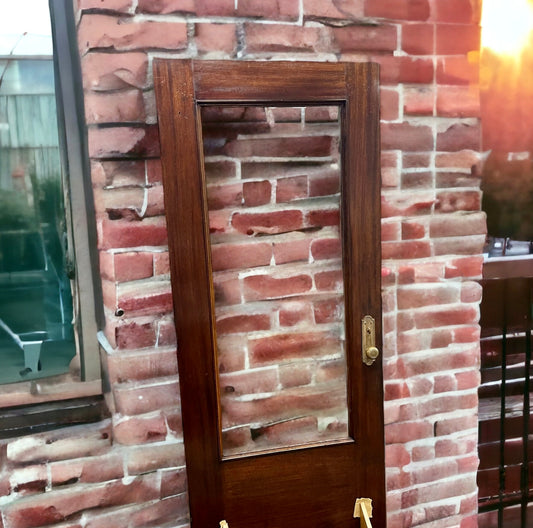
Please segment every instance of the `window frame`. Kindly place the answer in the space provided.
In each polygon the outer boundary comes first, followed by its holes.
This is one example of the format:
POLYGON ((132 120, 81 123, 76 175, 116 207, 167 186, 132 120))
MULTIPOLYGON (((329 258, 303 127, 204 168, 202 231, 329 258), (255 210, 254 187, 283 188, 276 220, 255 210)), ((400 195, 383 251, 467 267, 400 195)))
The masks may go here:
MULTIPOLYGON (((78 52, 74 8, 70 0, 49 0, 48 4, 52 28, 53 56, 8 55, 0 58, 21 60, 34 59, 53 60, 61 167, 68 204, 66 210, 70 251, 75 263, 76 301, 77 305, 76 325, 78 353, 80 360, 80 379, 64 382, 43 378, 0 385, 0 409, 4 408, 0 415, 21 413, 27 417, 26 423, 17 429, 18 434, 26 434, 71 423, 90 422, 100 419, 105 415, 102 392, 102 379, 98 338, 98 331, 103 322, 102 297, 96 246, 96 221, 91 186, 80 60, 78 52), (39 410, 45 403, 50 410, 54 405, 67 413, 57 414, 57 420, 45 418, 39 410), (69 421, 71 408, 74 413, 69 421)), ((13 428, 4 420, 0 420, 0 437, 13 437, 13 428)))

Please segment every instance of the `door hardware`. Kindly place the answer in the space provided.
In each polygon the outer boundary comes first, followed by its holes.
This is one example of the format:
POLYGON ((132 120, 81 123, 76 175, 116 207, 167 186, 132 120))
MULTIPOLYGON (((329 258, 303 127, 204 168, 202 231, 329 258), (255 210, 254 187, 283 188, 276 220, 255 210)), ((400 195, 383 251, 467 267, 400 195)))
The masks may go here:
POLYGON ((367 314, 362 320, 362 359, 365 364, 369 366, 372 365, 379 355, 379 351, 375 344, 375 321, 373 317, 367 314))

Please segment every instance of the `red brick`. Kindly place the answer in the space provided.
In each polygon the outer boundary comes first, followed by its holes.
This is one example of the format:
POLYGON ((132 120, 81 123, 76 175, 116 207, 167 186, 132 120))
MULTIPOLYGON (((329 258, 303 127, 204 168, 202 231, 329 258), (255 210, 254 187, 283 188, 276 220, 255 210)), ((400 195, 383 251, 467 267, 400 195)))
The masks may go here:
POLYGON ((159 156, 159 139, 157 126, 148 125, 143 127, 134 127, 124 126, 105 128, 89 128, 88 134, 89 148, 89 155, 93 158, 112 158, 141 157, 152 157, 159 156))
POLYGON ((411 259, 422 258, 431 256, 431 245, 429 241, 417 241, 415 240, 409 241, 396 242, 384 242, 382 245, 382 259, 405 259, 409 258, 411 259))
POLYGON ((238 0, 237 16, 265 18, 269 20, 296 21, 299 16, 299 0, 285 0, 282 2, 275 0, 238 0))
POLYGON ((473 370, 455 374, 457 385, 457 390, 464 390, 471 389, 479 387, 481 381, 480 374, 478 370, 473 370))
POLYGON ((160 320, 157 326, 157 343, 159 347, 170 346, 176 346, 177 341, 176 336, 175 323, 171 320, 160 320))
POLYGON ((403 109, 405 115, 414 115, 421 116, 425 115, 429 116, 433 115, 435 98, 434 88, 430 86, 414 86, 412 87, 404 87, 404 100, 403 98, 404 105, 403 109))
POLYGON ((238 279, 221 277, 215 275, 213 278, 213 283, 215 302, 224 305, 240 304, 241 300, 241 283, 238 279))
POLYGON ((204 163, 206 178, 207 183, 212 183, 218 179, 228 179, 236 177, 236 164, 231 161, 213 161, 207 162, 204 163))
POLYGON ((402 50, 411 55, 432 55, 434 52, 434 24, 404 24, 402 27, 402 50))
POLYGON ((340 343, 339 338, 327 333, 321 332, 313 333, 299 333, 281 334, 263 338, 250 340, 250 364, 256 365, 303 357, 306 358, 315 357, 332 353, 340 348, 340 343))
POLYGON ((271 444, 273 443, 282 445, 305 444, 317 439, 318 432, 318 421, 316 417, 310 417, 295 418, 279 422, 274 424, 261 427, 254 429, 254 435, 257 435, 256 439, 260 442, 263 438, 271 444))
POLYGON ((481 141, 479 125, 473 125, 459 123, 450 126, 447 130, 437 133, 437 151, 458 151, 468 149, 478 151, 480 148, 480 141, 481 141))
POLYGON ((406 152, 408 153, 402 153, 402 165, 404 169, 415 168, 425 168, 429 167, 430 163, 430 158, 429 154, 424 154, 412 153, 406 152))
POLYGON ((390 241, 399 240, 401 237, 401 228, 400 223, 396 220, 391 221, 383 220, 381 224, 381 241, 390 241))
POLYGON ((327 299, 329 300, 317 301, 314 304, 314 311, 315 323, 320 324, 341 321, 343 320, 344 305, 343 304, 342 299, 327 299))
POLYGON ((311 307, 308 303, 292 302, 285 302, 279 312, 279 322, 280 326, 293 326, 303 322, 311 322, 311 307))
POLYGON ((216 326, 217 334, 220 335, 240 333, 247 333, 262 330, 270 330, 270 316, 267 314, 243 314, 217 318, 216 326))
POLYGON ((175 350, 151 350, 147 352, 132 354, 121 353, 108 356, 107 361, 109 380, 112 383, 121 383, 129 381, 134 381, 177 375, 177 355, 175 350))
POLYGON ((474 212, 472 213, 463 213, 448 215, 443 215, 435 216, 430 219, 430 234, 431 238, 454 236, 477 234, 486 234, 486 215, 482 212, 474 212))
POLYGON ((100 9, 104 9, 115 12, 126 13, 130 12, 132 5, 132 0, 107 0, 103 6, 101 0, 78 0, 78 8, 81 10, 100 9))
POLYGON ((476 308, 468 306, 460 306, 453 308, 427 309, 423 312, 415 314, 414 319, 417 328, 434 328, 442 326, 466 324, 470 324, 477 323, 479 315, 476 308))
POLYGON ((6 520, 10 528, 30 528, 60 522, 78 513, 98 507, 100 508, 153 500, 159 498, 159 492, 156 474, 134 478, 126 484, 122 481, 112 481, 108 483, 87 485, 66 493, 62 491, 52 491, 33 497, 29 500, 13 502, 9 505, 3 507, 4 520, 6 520))
POLYGON ((320 272, 315 274, 315 284, 317 289, 321 291, 342 291, 343 287, 343 279, 342 270, 334 270, 332 271, 328 271, 320 272))
POLYGON ((92 92, 85 93, 85 111, 86 119, 88 124, 120 122, 143 122, 146 116, 145 113, 144 102, 141 90, 122 90, 124 91, 110 93, 92 92))
POLYGON ((217 340, 217 348, 219 364, 219 372, 222 373, 239 371, 244 369, 245 359, 245 354, 246 338, 243 336, 219 336, 217 340))
POLYGON ((480 117, 480 98, 479 89, 472 86, 459 86, 439 86, 437 89, 437 115, 447 117, 480 117))
POLYGON ((406 122, 402 123, 384 123, 381 128, 382 149, 391 149, 407 151, 417 151, 432 150, 433 146, 433 133, 430 127, 425 125, 421 126, 412 125, 409 123, 406 122))
POLYGON ((169 254, 167 250, 163 252, 156 253, 153 255, 154 275, 164 275, 169 274, 170 270, 169 254))
POLYGON ((270 264, 272 253, 272 246, 268 243, 259 243, 255 244, 247 243, 241 244, 219 244, 211 246, 212 266, 213 271, 233 269, 242 269, 260 266, 265 266, 270 264))
POLYGON ((231 157, 326 157, 331 155, 332 151, 332 136, 322 136, 295 137, 285 138, 270 138, 248 139, 240 139, 229 141, 224 148, 224 152, 231 157))
POLYGON ((279 372, 280 382, 283 388, 300 387, 308 385, 311 383, 313 376, 313 371, 309 365, 302 365, 287 364, 279 366, 279 372))
POLYGON ((128 450, 127 464, 127 468, 130 475, 136 475, 155 471, 161 468, 178 467, 184 466, 185 462, 184 448, 183 443, 174 441, 173 443, 169 442, 155 446, 141 446, 128 450))
POLYGON ((250 53, 300 52, 317 52, 326 51, 325 41, 326 29, 321 27, 306 27, 272 24, 253 24, 249 23, 245 25, 246 51, 250 53))
POLYGON ((267 213, 235 213, 232 217, 231 222, 233 227, 239 232, 250 235, 259 233, 268 234, 276 234, 301 229, 303 226, 303 216, 301 211, 297 210, 285 210, 283 211, 275 211, 267 213))
POLYGON ((364 16, 364 0, 343 0, 334 4, 333 2, 324 2, 321 0, 304 0, 303 4, 304 16, 305 19, 319 19, 317 20, 328 19, 357 20, 364 16))
POLYGON ((334 123, 338 124, 339 120, 339 110, 337 106, 312 106, 304 108, 305 120, 306 123, 334 123))
POLYGON ((387 401, 409 397, 410 393, 407 384, 404 382, 386 382, 384 389, 384 393, 385 401, 387 401))
MULTIPOLYGON (((161 497, 168 497, 175 496, 179 494, 185 493, 187 489, 186 470, 183 468, 165 470, 161 471, 161 497)), ((172 508, 174 515, 174 519, 176 516, 176 508, 172 508)), ((185 505, 184 509, 187 514, 187 505, 185 505)))
POLYGON ((397 295, 397 304, 399 310, 405 310, 424 307, 441 304, 450 304, 459 302, 460 298, 460 288, 455 285, 435 285, 433 286, 425 285, 422 287, 404 287, 398 288, 397 295))
POLYGON ((475 256, 469 257, 455 259, 446 265, 445 274, 445 278, 466 277, 475 278, 479 278, 482 276, 483 258, 482 256, 475 256))
POLYGON ((432 424, 428 421, 415 421, 413 422, 407 422, 394 424, 390 424, 385 427, 385 436, 386 444, 404 444, 419 439, 431 437, 433 433, 432 424))
POLYGON ((245 277, 244 280, 245 297, 247 301, 254 300, 284 297, 304 293, 310 290, 312 286, 312 281, 309 275, 300 274, 291 277, 281 278, 275 278, 268 275, 257 275, 245 277))
MULTIPOLYGON (((192 0, 138 0, 138 4, 136 10, 139 13, 168 14, 172 13, 191 14, 195 14, 196 1, 192 0)), ((216 4, 223 4, 220 1, 216 4)))
POLYGON ((236 206, 240 206, 242 202, 243 192, 243 186, 239 183, 231 183, 233 184, 217 185, 212 185, 207 187, 207 201, 209 209, 212 210, 222 209, 226 207, 236 206))
POLYGON ((146 283, 141 286, 137 284, 120 286, 118 296, 118 307, 122 308, 126 315, 130 317, 136 316, 161 314, 170 313, 172 310, 172 295, 169 283, 161 281, 146 283))
MULTIPOLYGON (((479 211, 481 208, 481 191, 468 191, 441 191, 437 193, 437 202, 435 208, 435 212, 448 213, 459 211, 479 211)), ((481 219, 481 224, 485 224, 484 223, 481 219)), ((475 233, 467 233, 471 235, 475 233)))
POLYGON ((399 95, 397 90, 385 88, 381 88, 380 92, 381 114, 381 119, 385 121, 394 121, 399 119, 399 95))
POLYGON ((420 172, 402 172, 401 177, 401 186, 402 190, 415 189, 428 189, 433 188, 433 173, 429 171, 427 172, 420 172))
POLYGON ((290 241, 284 242, 274 243, 273 247, 273 251, 276 265, 292 262, 301 261, 307 262, 309 259, 309 253, 310 239, 295 239, 290 241))
POLYGON ((458 432, 467 430, 477 428, 478 424, 476 415, 472 414, 471 416, 465 416, 457 418, 439 419, 435 424, 435 436, 443 436, 458 432))
POLYGON ((340 213, 339 209, 335 208, 336 209, 328 209, 316 210, 308 211, 306 217, 308 225, 313 227, 340 226, 340 213))
POLYGON ((420 239, 426 237, 426 227, 422 224, 417 222, 411 221, 404 221, 401 225, 401 236, 402 240, 420 239))
POLYGON ((250 370, 234 373, 221 374, 219 378, 219 383, 222 400, 226 394, 231 394, 232 397, 242 395, 258 393, 272 392, 276 390, 279 382, 277 372, 277 368, 270 368, 266 369, 262 368, 257 370, 250 370))
POLYGON ((440 55, 462 55, 466 54, 470 51, 477 51, 480 47, 480 27, 476 25, 450 24, 438 24, 436 27, 436 53, 440 55))
POLYGON ((78 27, 78 37, 81 54, 93 49, 111 49, 121 51, 128 51, 142 48, 176 50, 184 49, 187 45, 187 31, 185 23, 156 22, 152 21, 134 22, 129 19, 97 14, 83 14, 78 27))
POLYGON ((118 325, 115 329, 115 338, 118 348, 123 349, 133 349, 151 347, 155 345, 156 341, 156 337, 154 328, 151 322, 144 323, 130 322, 125 322, 118 325))
POLYGON ((50 464, 50 469, 52 488, 74 482, 89 483, 95 483, 118 479, 124 477, 123 458, 119 455, 111 454, 109 455, 103 455, 81 459, 56 462, 50 464))
POLYGON ((167 433, 167 427, 163 416, 159 413, 157 416, 147 417, 136 417, 123 419, 114 424, 113 430, 114 438, 119 444, 126 445, 135 445, 153 442, 159 442, 165 440, 167 433))
POLYGON ((451 84, 468 84, 476 85, 479 81, 479 65, 478 61, 471 60, 470 57, 458 56, 451 56, 449 57, 443 57, 438 59, 436 77, 437 83, 446 85, 451 84))
POLYGON ((209 229, 210 233, 224 233, 229 229, 230 225, 231 211, 225 210, 218 210, 216 211, 209 211, 209 229))
POLYGON ((452 237, 435 239, 433 242, 434 251, 435 255, 474 255, 481 254, 487 238, 483 235, 471 235, 473 236, 452 237))
POLYGON ((131 385, 116 387, 114 393, 117 411, 125 415, 131 416, 156 411, 164 407, 168 407, 177 404, 179 400, 179 393, 178 384, 175 380, 171 382, 162 382, 143 386, 135 385, 131 385))
POLYGON ((427 0, 398 0, 393 3, 386 0, 365 0, 365 15, 372 17, 380 17, 389 19, 412 20, 427 20, 430 14, 430 8, 427 0))
POLYGON ((270 203, 271 199, 271 186, 270 182, 265 180, 266 181, 248 182, 243 183, 243 188, 244 204, 249 207, 253 207, 270 203))
POLYGON ((308 180, 307 176, 294 176, 296 177, 284 178, 277 180, 276 189, 276 202, 279 203, 288 202, 299 199, 306 198, 308 195, 308 180))
POLYGON ((341 249, 341 244, 340 239, 336 238, 329 238, 327 239, 322 239, 314 240, 311 245, 311 253, 314 259, 318 260, 340 258, 342 253, 341 249))
POLYGON ((153 273, 153 263, 152 254, 144 252, 129 252, 125 253, 116 253, 114 256, 114 260, 115 280, 121 282, 141 279, 151 277, 153 273))
POLYGON ((331 32, 333 40, 333 46, 341 53, 368 51, 394 51, 397 46, 397 28, 393 25, 382 25, 374 26, 354 25, 337 28, 333 28, 331 32))
POLYGON ((197 48, 200 54, 212 52, 222 52, 233 55, 237 45, 236 24, 206 23, 195 23, 195 40, 197 48))
POLYGON ((381 65, 380 74, 380 79, 382 83, 387 84, 410 83, 417 83, 428 84, 433 82, 434 70, 433 60, 429 58, 415 58, 404 56, 398 56, 378 55, 371 57, 373 61, 377 62, 381 65))
POLYGON ((89 53, 82 58, 83 84, 84 88, 88 90, 100 91, 115 90, 134 87, 141 89, 147 87, 148 56, 144 53, 138 52, 133 52, 129 53, 112 54, 104 53, 89 53))

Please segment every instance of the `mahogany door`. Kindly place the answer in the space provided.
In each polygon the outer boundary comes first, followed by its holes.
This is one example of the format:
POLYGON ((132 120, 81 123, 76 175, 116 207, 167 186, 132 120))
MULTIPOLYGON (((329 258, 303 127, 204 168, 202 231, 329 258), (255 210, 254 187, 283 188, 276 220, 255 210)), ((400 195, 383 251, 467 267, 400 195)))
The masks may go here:
POLYGON ((375 64, 155 60, 154 75, 160 133, 174 305, 185 446, 192 525, 196 528, 216 527, 225 519, 230 528, 346 528, 360 525, 352 516, 357 497, 373 499, 373 527, 385 527, 383 403, 381 356, 379 118, 378 69, 375 64))

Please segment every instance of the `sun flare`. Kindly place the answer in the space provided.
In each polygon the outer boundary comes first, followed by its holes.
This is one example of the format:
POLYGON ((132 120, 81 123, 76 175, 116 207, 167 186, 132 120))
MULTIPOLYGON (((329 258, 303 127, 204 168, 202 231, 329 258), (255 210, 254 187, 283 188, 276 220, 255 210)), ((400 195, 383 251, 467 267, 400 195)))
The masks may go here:
POLYGON ((533 8, 530 0, 483 0, 481 27, 482 25, 482 48, 489 48, 496 53, 510 55, 519 54, 526 45, 533 27, 533 8))

